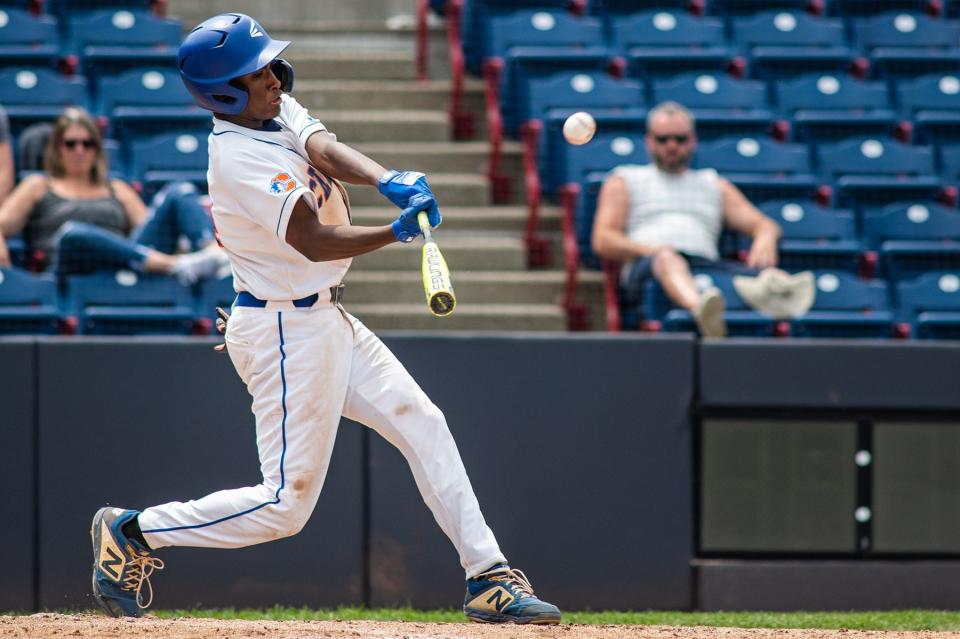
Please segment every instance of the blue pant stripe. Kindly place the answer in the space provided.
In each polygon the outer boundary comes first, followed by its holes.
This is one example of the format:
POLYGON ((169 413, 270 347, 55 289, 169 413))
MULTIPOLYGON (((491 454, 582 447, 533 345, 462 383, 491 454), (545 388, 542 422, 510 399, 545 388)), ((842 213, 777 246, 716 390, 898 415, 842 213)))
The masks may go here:
POLYGON ((158 533, 201 528, 213 525, 254 512, 266 506, 280 503, 280 493, 285 485, 285 476, 284 465, 286 449, 286 423, 287 415, 286 400, 287 388, 285 376, 285 356, 282 322, 282 313, 278 311, 278 326, 280 339, 282 394, 281 400, 282 406, 282 448, 280 464, 281 482, 275 494, 275 499, 258 505, 245 511, 224 517, 217 520, 201 524, 149 530, 142 530, 141 533, 158 533))

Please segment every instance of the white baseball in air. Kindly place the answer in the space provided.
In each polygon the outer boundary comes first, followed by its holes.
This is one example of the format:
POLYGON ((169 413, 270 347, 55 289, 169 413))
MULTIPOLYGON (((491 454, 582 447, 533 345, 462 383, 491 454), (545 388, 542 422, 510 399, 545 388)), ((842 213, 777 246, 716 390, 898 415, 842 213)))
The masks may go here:
POLYGON ((568 117, 565 122, 563 128, 563 134, 565 138, 570 144, 577 145, 582 145, 590 141, 594 135, 596 130, 596 123, 593 117, 589 113, 583 112, 577 112, 568 117))

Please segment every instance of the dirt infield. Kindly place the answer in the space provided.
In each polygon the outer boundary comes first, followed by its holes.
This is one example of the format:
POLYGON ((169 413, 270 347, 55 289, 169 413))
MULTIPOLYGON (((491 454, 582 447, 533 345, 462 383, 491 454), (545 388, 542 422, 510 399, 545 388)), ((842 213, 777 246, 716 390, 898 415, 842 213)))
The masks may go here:
POLYGON ((90 638, 241 639, 547 639, 766 639, 775 637, 779 639, 933 639, 960 638, 960 633, 910 632, 868 632, 844 630, 789 630, 654 626, 597 626, 569 625, 534 627, 402 622, 342 621, 227 621, 208 619, 158 619, 149 616, 141 619, 119 620, 89 613, 72 615, 42 613, 28 616, 0 616, 0 638, 59 639, 90 638))

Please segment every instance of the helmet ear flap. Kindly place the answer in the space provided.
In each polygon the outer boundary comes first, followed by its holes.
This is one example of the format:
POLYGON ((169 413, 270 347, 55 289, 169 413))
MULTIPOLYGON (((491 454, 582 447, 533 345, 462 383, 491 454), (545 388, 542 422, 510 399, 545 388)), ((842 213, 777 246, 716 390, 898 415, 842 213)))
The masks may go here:
POLYGON ((277 78, 281 85, 281 91, 288 93, 292 92, 294 80, 294 71, 292 65, 279 57, 271 62, 271 71, 277 78))

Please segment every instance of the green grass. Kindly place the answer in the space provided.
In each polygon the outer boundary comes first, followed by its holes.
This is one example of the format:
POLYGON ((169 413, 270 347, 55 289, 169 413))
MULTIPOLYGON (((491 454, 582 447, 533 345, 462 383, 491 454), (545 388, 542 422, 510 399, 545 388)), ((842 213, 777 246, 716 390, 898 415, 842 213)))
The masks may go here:
MULTIPOLYGON (((564 612, 563 622, 577 624, 603 624, 703 626, 758 628, 803 628, 877 630, 915 630, 960 631, 960 611, 904 610, 884 612, 808 612, 793 613, 733 612, 701 613, 672 612, 564 612)), ((406 608, 388 609, 342 608, 323 610, 275 607, 266 609, 172 610, 156 611, 156 616, 164 618, 187 617, 200 617, 222 619, 268 620, 360 620, 438 622, 464 622, 465 618, 459 610, 444 610, 422 611, 406 608)))

